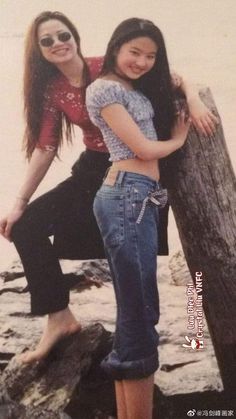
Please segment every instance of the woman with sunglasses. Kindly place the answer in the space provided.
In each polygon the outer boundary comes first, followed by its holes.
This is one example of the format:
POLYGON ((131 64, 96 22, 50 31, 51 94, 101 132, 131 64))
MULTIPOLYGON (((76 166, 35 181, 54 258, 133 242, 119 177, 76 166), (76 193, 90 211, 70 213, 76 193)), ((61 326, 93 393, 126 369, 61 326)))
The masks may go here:
MULTIPOLYGON (((9 240, 13 241, 21 258, 29 286, 32 314, 37 315, 48 314, 47 324, 40 341, 35 350, 27 352, 22 356, 22 361, 27 363, 44 358, 59 339, 80 329, 81 325, 77 321, 68 306, 69 300, 69 290, 59 263, 59 258, 81 259, 104 258, 104 248, 92 209, 94 197, 110 164, 108 151, 99 129, 93 125, 89 118, 85 104, 85 88, 98 76, 102 66, 103 58, 83 58, 80 48, 80 37, 75 27, 66 16, 58 12, 43 12, 33 22, 26 37, 24 87, 24 97, 26 124, 24 143, 29 163, 27 174, 12 209, 8 215, 0 220, 0 233, 9 240), (72 168, 72 175, 58 186, 29 204, 29 200, 46 174, 62 143, 63 136, 70 143, 72 135, 72 124, 78 125, 82 129, 84 142, 86 149, 72 168), (55 236, 52 245, 49 236, 55 236)), ((190 111, 197 127, 207 134, 214 130, 214 117, 205 107, 192 87, 182 82, 182 89, 189 99, 190 111)))

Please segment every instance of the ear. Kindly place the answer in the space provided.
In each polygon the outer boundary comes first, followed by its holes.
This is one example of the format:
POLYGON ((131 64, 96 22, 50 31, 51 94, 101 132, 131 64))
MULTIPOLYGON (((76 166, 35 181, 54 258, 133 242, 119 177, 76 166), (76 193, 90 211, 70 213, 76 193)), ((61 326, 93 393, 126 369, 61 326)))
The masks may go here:
POLYGON ((185 336, 185 340, 190 343, 191 341, 188 336, 185 336))
POLYGON ((183 344, 182 343, 182 347, 187 348, 191 348, 191 345, 183 344))

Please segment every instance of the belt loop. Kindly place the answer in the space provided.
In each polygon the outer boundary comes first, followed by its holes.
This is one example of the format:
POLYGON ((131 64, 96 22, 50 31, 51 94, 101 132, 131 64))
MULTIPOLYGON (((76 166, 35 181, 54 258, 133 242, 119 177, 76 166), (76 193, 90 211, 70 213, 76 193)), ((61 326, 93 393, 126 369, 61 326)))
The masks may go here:
POLYGON ((116 180, 116 184, 121 185, 122 185, 123 180, 125 176, 126 172, 122 171, 118 171, 117 177, 116 180))

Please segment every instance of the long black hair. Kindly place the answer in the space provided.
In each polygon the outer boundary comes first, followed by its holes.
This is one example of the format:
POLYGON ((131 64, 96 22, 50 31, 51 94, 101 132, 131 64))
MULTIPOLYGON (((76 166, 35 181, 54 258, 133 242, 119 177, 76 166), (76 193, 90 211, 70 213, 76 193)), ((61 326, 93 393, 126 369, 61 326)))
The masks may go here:
POLYGON ((138 18, 129 18, 119 24, 113 33, 107 47, 102 70, 102 76, 114 71, 116 66, 116 57, 117 53, 123 44, 139 37, 148 37, 154 41, 158 48, 155 64, 150 71, 139 78, 138 80, 132 81, 134 88, 140 90, 151 102, 155 112, 154 123, 159 138, 164 139, 170 138, 171 129, 175 120, 175 111, 172 85, 169 66, 164 38, 159 28, 151 21, 138 18))

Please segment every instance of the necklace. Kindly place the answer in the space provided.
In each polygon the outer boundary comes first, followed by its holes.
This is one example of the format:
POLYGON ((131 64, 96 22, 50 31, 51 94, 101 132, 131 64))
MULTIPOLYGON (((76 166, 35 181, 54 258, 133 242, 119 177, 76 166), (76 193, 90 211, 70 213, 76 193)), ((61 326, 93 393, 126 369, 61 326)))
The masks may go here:
POLYGON ((81 85, 82 77, 80 76, 76 77, 68 77, 68 80, 71 85, 77 87, 81 85))

